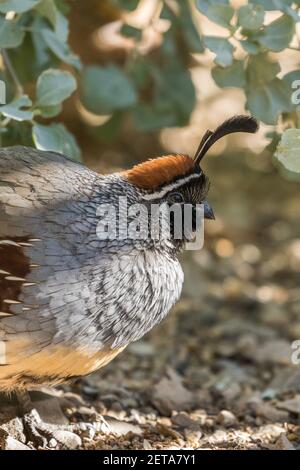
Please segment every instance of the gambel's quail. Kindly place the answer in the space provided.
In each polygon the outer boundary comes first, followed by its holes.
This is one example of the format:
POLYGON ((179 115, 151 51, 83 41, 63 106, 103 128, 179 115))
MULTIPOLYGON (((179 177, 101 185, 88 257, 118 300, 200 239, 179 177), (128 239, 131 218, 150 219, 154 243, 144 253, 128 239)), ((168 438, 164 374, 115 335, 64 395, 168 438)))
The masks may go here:
MULTIPOLYGON (((183 281, 183 272, 176 256, 188 240, 183 236, 180 240, 174 236, 174 218, 170 218, 170 236, 154 238, 150 236, 135 238, 121 226, 122 215, 134 205, 146 207, 176 204, 180 206, 203 204, 205 218, 213 218, 213 213, 206 199, 209 181, 200 167, 200 162, 213 143, 225 135, 236 132, 256 132, 258 125, 252 117, 236 116, 224 122, 213 132, 207 130, 193 159, 185 155, 169 155, 146 161, 126 171, 103 176, 57 153, 18 146, 0 149, 0 390, 8 392, 28 390, 41 385, 55 385, 70 379, 88 374, 106 365, 130 343, 137 340, 163 320, 180 295, 183 281), (110 232, 106 238, 98 227, 103 207, 115 215, 114 237, 110 232)), ((146 227, 150 225, 150 210, 138 216, 146 219, 146 227)), ((132 215, 127 217, 129 224, 134 220, 132 215)), ((194 230, 195 214, 193 210, 192 220, 194 230)))

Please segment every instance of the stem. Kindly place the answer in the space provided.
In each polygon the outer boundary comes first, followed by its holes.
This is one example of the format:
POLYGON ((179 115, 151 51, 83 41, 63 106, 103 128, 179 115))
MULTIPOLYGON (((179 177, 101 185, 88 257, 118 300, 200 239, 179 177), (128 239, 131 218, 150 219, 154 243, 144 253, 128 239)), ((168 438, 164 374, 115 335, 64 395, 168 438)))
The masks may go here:
POLYGON ((22 85, 19 80, 14 68, 8 55, 7 50, 3 49, 2 49, 1 53, 2 55, 4 64, 12 79, 14 83, 16 91, 16 97, 17 97, 23 94, 24 90, 22 85))

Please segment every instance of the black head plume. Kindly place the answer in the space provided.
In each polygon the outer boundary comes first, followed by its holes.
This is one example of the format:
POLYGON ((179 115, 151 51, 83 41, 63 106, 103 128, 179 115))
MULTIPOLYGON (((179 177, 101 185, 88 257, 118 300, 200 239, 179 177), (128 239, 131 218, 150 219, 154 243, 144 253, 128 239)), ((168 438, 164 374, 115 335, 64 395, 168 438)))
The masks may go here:
POLYGON ((213 144, 221 138, 229 134, 238 132, 255 133, 258 129, 259 126, 257 122, 253 117, 249 116, 241 115, 237 115, 225 121, 213 131, 208 130, 204 135, 196 152, 194 159, 195 163, 199 164, 202 159, 207 152, 213 144))

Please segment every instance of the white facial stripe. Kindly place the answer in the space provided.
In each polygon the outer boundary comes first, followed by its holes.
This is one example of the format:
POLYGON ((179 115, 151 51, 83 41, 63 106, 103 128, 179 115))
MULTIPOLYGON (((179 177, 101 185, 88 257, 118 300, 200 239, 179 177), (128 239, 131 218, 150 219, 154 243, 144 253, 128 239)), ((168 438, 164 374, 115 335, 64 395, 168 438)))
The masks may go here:
POLYGON ((161 198, 166 195, 169 191, 174 190, 184 184, 187 183, 192 180, 200 177, 202 173, 196 173, 198 174, 193 174, 188 176, 180 179, 164 187, 159 191, 149 194, 143 195, 143 199, 148 200, 157 199, 161 198))

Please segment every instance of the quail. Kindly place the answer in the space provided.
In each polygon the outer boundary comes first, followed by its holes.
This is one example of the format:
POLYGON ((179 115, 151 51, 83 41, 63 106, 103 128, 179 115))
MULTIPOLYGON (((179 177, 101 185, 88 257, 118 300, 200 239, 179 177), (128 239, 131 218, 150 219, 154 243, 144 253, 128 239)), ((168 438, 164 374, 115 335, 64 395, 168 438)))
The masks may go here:
MULTIPOLYGON (((155 240, 148 236, 137 241, 129 236, 104 238, 98 236, 99 207, 108 206, 118 209, 120 197, 126 198, 128 207, 140 203, 147 207, 152 204, 204 204, 204 217, 213 219, 213 212, 206 199, 209 183, 199 164, 204 155, 219 138, 234 132, 256 133, 258 125, 254 118, 247 116, 236 116, 222 123, 214 132, 206 132, 193 159, 185 155, 167 155, 143 162, 126 171, 103 176, 57 153, 18 146, 0 149, 0 391, 6 392, 27 390, 43 385, 53 385, 88 374, 106 365, 130 343, 137 340, 163 320, 180 295, 184 276, 177 256, 187 240, 172 238, 172 229, 169 237, 155 240)), ((116 218, 117 229, 120 222, 119 214, 116 218)))

